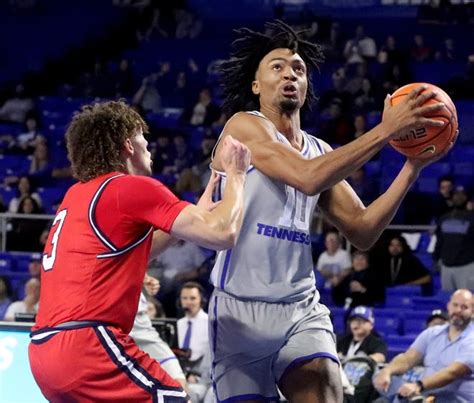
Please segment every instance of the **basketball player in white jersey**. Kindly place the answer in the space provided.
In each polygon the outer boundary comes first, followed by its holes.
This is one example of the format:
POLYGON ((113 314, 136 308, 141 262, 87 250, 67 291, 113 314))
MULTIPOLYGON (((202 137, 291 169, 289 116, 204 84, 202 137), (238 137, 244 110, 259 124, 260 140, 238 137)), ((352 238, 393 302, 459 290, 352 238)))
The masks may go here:
MULTIPOLYGON (((212 373, 217 401, 278 401, 277 385, 289 402, 342 402, 342 391, 333 331, 327 308, 320 304, 314 278, 309 228, 315 205, 358 249, 369 249, 393 217, 403 198, 423 167, 431 161, 407 160, 389 189, 367 208, 344 179, 370 159, 390 140, 411 129, 423 126, 442 126, 442 122, 430 119, 429 115, 442 108, 442 104, 422 106, 434 93, 421 94, 422 88, 411 92, 406 103, 390 106, 390 98, 386 97, 382 122, 366 134, 350 143, 333 151, 328 144, 304 132, 300 127, 300 109, 315 97, 309 76, 323 58, 319 46, 305 41, 286 24, 279 21, 267 24, 265 34, 240 28, 231 59, 223 64, 224 106, 231 116, 220 137, 231 135, 248 146, 253 155, 245 186, 245 209, 242 227, 236 246, 232 249, 220 252, 211 276, 215 289, 209 308, 211 350, 213 354, 212 373)), ((213 170, 222 171, 222 165, 217 157, 212 163, 213 170)), ((221 173, 221 190, 225 185, 225 174, 221 173)))

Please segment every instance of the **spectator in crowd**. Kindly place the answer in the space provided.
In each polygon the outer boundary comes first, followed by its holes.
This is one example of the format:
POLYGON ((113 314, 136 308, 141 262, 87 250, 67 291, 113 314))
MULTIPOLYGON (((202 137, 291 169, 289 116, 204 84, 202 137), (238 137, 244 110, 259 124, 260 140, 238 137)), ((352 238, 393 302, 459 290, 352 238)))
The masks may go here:
POLYGON ((16 301, 11 303, 7 309, 5 315, 4 320, 9 321, 15 321, 15 314, 36 314, 38 307, 39 298, 40 294, 40 281, 36 278, 31 278, 26 282, 25 287, 25 295, 23 300, 16 301))
POLYGON ((362 305, 367 306, 374 306, 375 303, 384 301, 385 297, 385 287, 380 281, 377 272, 369 265, 369 256, 367 252, 356 250, 352 256, 352 271, 337 285, 333 289, 332 297, 334 302, 338 305, 344 305, 354 307, 362 305))
POLYGON ((454 180, 452 176, 448 175, 442 175, 438 180, 438 192, 433 202, 433 218, 438 219, 453 208, 453 203, 452 198, 454 187, 454 180))
POLYGON ((398 46, 394 35, 388 35, 383 46, 381 47, 380 51, 386 52, 387 56, 387 62, 392 65, 402 65, 406 63, 406 56, 403 51, 400 50, 398 46))
POLYGON ((164 173, 164 168, 168 166, 172 165, 172 150, 169 136, 165 132, 160 130, 157 134, 157 138, 156 145, 152 148, 153 167, 153 171, 160 174, 164 173))
POLYGON ((413 253, 410 248, 405 238, 401 235, 392 236, 389 241, 387 249, 377 266, 377 270, 383 275, 385 286, 390 287, 400 285, 423 285, 431 283, 431 276, 429 271, 413 253))
POLYGON ((216 143, 216 138, 211 128, 207 128, 205 132, 203 140, 202 139, 200 151, 198 154, 198 160, 193 164, 192 168, 183 169, 176 184, 175 190, 177 194, 182 194, 185 192, 193 192, 197 194, 203 190, 210 177, 211 172, 209 168, 211 161, 212 152, 216 143))
POLYGON ((184 39, 186 38, 193 39, 199 36, 202 30, 202 21, 198 18, 192 13, 183 9, 176 11, 176 19, 177 23, 176 32, 176 39, 184 39))
POLYGON ((125 97, 130 97, 133 92, 134 81, 132 68, 131 68, 129 60, 124 58, 120 62, 117 70, 113 77, 115 94, 116 98, 125 97))
POLYGON ((452 62, 457 60, 458 58, 457 52, 455 48, 454 41, 452 38, 445 38, 442 43, 442 45, 439 49, 435 51, 434 59, 437 61, 452 62))
POLYGON ((366 356, 378 363, 384 363, 386 359, 387 349, 387 344, 374 332, 374 317, 372 308, 365 306, 358 306, 353 308, 348 317, 350 333, 338 339, 337 348, 340 360, 346 360, 358 356, 366 356))
POLYGON ((377 54, 377 48, 374 39, 366 35, 365 31, 364 26, 360 25, 356 27, 355 36, 347 41, 344 48, 344 55, 348 64, 362 63, 366 61, 370 61, 374 60, 377 54))
POLYGON ((339 284, 349 273, 351 269, 351 257, 348 251, 341 247, 341 241, 339 233, 335 229, 327 232, 325 239, 325 250, 319 257, 316 264, 316 269, 321 275, 325 281, 324 288, 329 289, 339 284))
POLYGON ((26 131, 19 134, 16 137, 10 136, 10 143, 8 148, 8 152, 29 155, 33 153, 36 145, 36 142, 39 136, 42 136, 38 129, 38 119, 32 115, 27 117, 25 124, 26 131))
POLYGON ((426 45, 424 37, 420 34, 416 34, 413 38, 413 45, 410 51, 411 59, 416 62, 422 62, 429 61, 432 56, 432 48, 426 45))
POLYGON ((26 95, 24 86, 22 84, 18 84, 15 89, 15 93, 14 97, 7 99, 4 104, 0 108, 0 121, 10 122, 17 123, 24 123, 29 115, 33 112, 35 108, 35 104, 32 98, 26 95))
POLYGON ((205 260, 205 256, 199 247, 192 243, 181 240, 170 246, 157 257, 152 263, 150 269, 150 274, 154 277, 160 278, 161 288, 158 297, 163 304, 167 316, 172 317, 176 317, 176 306, 177 292, 182 284, 188 281, 199 279, 200 269, 205 260))
POLYGON ((11 213, 17 213, 19 208, 20 201, 24 198, 29 196, 34 199, 38 205, 40 209, 42 205, 42 200, 38 193, 33 191, 30 180, 27 176, 23 176, 19 178, 17 185, 17 195, 11 199, 7 210, 11 213))
POLYGON ((189 109, 185 111, 183 116, 184 122, 192 126, 210 126, 219 119, 221 115, 221 111, 219 106, 213 101, 212 97, 212 93, 210 88, 204 88, 199 92, 199 96, 197 102, 189 109))
POLYGON ((0 320, 3 320, 5 316, 7 309, 12 302, 12 293, 10 284, 9 279, 5 276, 0 276, 0 320))
POLYGON ((467 191, 464 187, 458 187, 454 190, 452 199, 453 205, 453 209, 449 212, 443 215, 438 221, 436 231, 437 241, 433 255, 435 261, 438 261, 441 269, 441 285, 444 290, 453 290, 463 287, 474 290, 474 211, 466 209, 469 198, 467 191))
POLYGON ((179 296, 179 300, 181 307, 185 314, 183 318, 179 319, 177 323, 178 331, 178 344, 181 350, 187 353, 184 360, 183 366, 187 376, 188 387, 192 402, 197 403, 204 401, 208 402, 212 393, 210 378, 210 356, 208 328, 208 315, 204 312, 203 307, 205 305, 204 296, 204 290, 202 286, 195 282, 186 282, 181 288, 179 296))
POLYGON ((161 303, 158 299, 153 296, 148 296, 146 297, 147 301, 147 314, 150 319, 165 318, 166 318, 166 316, 165 312, 161 303))
MULTIPOLYGON (((41 219, 21 218, 13 218, 11 221, 11 227, 7 234, 7 249, 17 251, 39 252, 43 249, 40 244, 40 237, 46 225, 46 221, 41 219)), ((33 214, 41 214, 42 212, 35 199, 30 196, 26 196, 20 201, 17 213, 26 215, 33 214)))
POLYGON ((143 283, 145 291, 141 293, 137 312, 130 335, 141 349, 153 358, 158 361, 168 374, 186 389, 186 383, 185 376, 176 356, 171 349, 161 337, 153 326, 150 318, 148 314, 148 302, 146 292, 150 297, 159 292, 160 284, 157 279, 146 274, 143 283))
POLYGON ((334 103, 339 103, 344 114, 347 114, 350 109, 352 100, 352 96, 346 89, 347 78, 346 77, 346 71, 342 66, 332 73, 331 78, 332 87, 328 90, 323 93, 319 101, 319 109, 322 114, 328 114, 328 108, 334 103))
POLYGON ((460 289, 453 293, 447 306, 449 317, 449 324, 429 327, 420 334, 406 352, 397 356, 374 377, 374 385, 380 392, 391 398, 397 394, 404 398, 412 398, 418 395, 435 396, 435 401, 446 402, 472 402, 474 395, 474 336, 474 324, 470 324, 473 311, 473 296, 470 290, 460 289), (423 365, 425 369, 422 374, 421 379, 415 382, 405 382, 396 375, 401 375, 418 365, 423 365))
POLYGON ((40 276, 42 268, 42 260, 39 254, 35 254, 31 259, 28 265, 28 274, 29 272, 31 278, 35 278, 40 279, 40 276))
POLYGON ((443 325, 449 322, 449 316, 447 312, 443 310, 439 309, 434 309, 431 313, 426 320, 426 327, 438 326, 443 325))
POLYGON ((330 26, 329 34, 327 38, 321 42, 322 49, 328 60, 339 61, 343 61, 342 51, 344 46, 344 42, 341 31, 341 25, 337 22, 332 22, 330 26))
POLYGON ((161 107, 161 96, 157 86, 157 74, 153 73, 143 78, 141 86, 133 96, 132 101, 133 105, 139 105, 145 112, 149 112, 158 113, 161 107))

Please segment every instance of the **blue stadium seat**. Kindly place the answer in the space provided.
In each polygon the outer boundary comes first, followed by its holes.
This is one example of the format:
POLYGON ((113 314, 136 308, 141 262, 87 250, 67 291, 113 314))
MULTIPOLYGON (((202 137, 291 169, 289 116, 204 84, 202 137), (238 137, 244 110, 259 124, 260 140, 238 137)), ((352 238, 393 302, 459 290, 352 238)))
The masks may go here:
POLYGON ((426 320, 430 315, 432 311, 430 310, 409 310, 411 311, 406 311, 402 313, 403 319, 403 335, 417 335, 426 328, 426 320))
POLYGON ((374 308, 374 315, 375 321, 374 326, 376 331, 384 335, 393 334, 401 334, 401 321, 398 309, 386 308, 374 308))

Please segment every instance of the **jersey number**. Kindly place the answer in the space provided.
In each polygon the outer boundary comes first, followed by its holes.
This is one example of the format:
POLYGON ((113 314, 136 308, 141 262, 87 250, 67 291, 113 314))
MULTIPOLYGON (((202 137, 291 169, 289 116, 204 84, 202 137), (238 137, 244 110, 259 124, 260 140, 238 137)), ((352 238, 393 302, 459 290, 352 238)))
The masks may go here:
POLYGON ((42 260, 42 264, 45 271, 48 271, 52 269, 56 258, 58 240, 67 214, 67 210, 61 210, 56 216, 53 222, 53 226, 59 222, 53 234, 51 241, 51 255, 44 254, 42 260))
POLYGON ((279 221, 279 225, 284 227, 291 228, 293 223, 297 229, 308 232, 309 228, 311 211, 314 197, 309 197, 302 193, 287 185, 285 185, 287 197, 283 214, 279 221))

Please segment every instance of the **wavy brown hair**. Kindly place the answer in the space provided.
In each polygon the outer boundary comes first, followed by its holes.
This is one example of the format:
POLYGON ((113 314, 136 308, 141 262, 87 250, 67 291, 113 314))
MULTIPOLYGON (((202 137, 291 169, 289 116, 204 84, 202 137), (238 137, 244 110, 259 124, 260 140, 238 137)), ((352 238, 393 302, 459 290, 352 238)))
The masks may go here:
POLYGON ((134 136, 138 130, 142 129, 144 133, 148 132, 148 127, 138 113, 122 101, 109 101, 84 106, 74 116, 66 132, 67 150, 74 177, 80 181, 85 182, 104 174, 115 171, 126 172, 124 162, 121 156, 125 140, 134 136))

